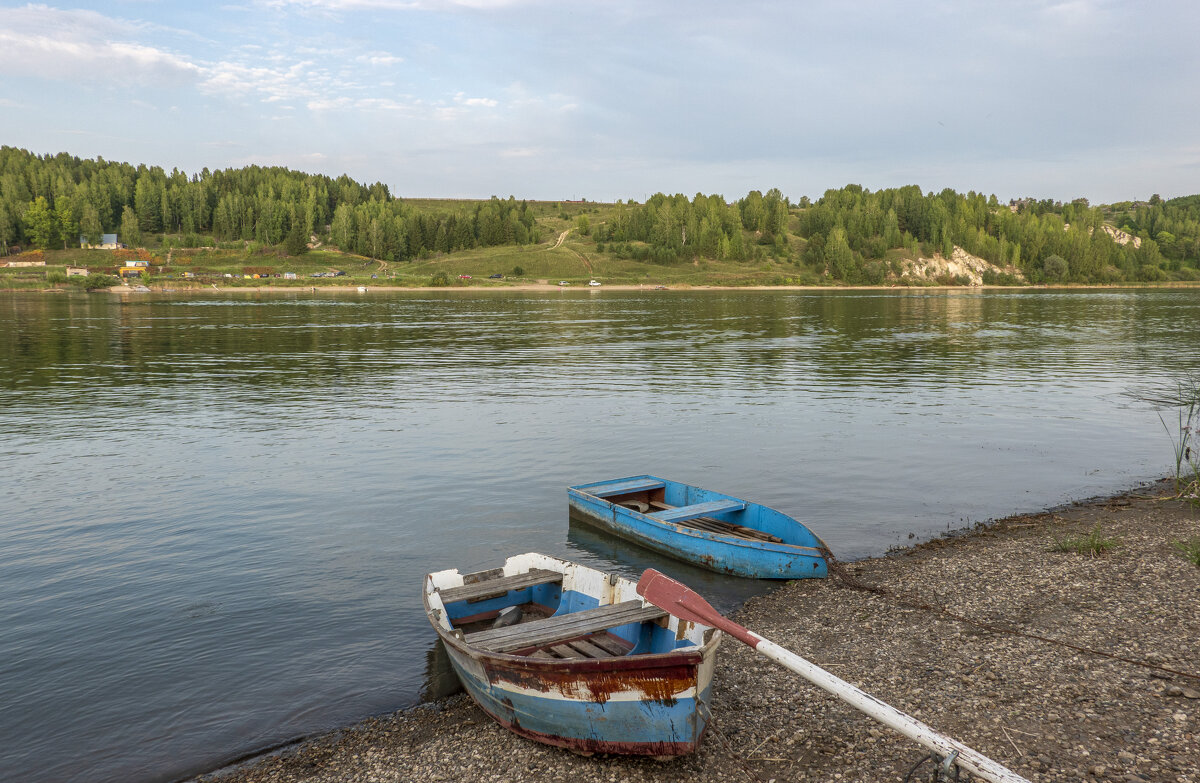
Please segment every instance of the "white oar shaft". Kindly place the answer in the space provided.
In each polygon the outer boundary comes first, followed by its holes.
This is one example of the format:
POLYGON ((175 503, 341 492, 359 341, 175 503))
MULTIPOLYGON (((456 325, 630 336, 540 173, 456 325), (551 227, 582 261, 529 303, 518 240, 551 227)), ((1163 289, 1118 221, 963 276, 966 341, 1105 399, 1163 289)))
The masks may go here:
POLYGON ((794 653, 750 631, 749 633, 761 640, 754 649, 798 674, 810 682, 829 692, 878 721, 917 742, 943 759, 956 752, 954 764, 986 780, 998 783, 1030 783, 1028 780, 958 741, 940 734, 925 724, 885 703, 794 653))

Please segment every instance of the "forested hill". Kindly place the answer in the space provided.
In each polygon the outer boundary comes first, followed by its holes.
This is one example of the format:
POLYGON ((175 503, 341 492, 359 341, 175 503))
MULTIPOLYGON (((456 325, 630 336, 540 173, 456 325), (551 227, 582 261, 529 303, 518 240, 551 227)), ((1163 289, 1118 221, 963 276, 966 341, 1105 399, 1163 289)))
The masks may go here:
POLYGON ((973 192, 924 193, 916 185, 873 192, 853 184, 794 204, 777 189, 753 192, 731 204, 719 195, 655 195, 644 203, 571 205, 571 213, 556 204, 493 198, 486 201, 440 201, 394 199, 386 185, 257 166, 192 174, 61 154, 42 156, 8 146, 0 148, 0 251, 77 247, 81 234, 96 242, 102 233, 115 233, 132 248, 254 247, 288 257, 305 253, 312 238, 326 246, 384 262, 436 258, 475 248, 529 245, 551 240, 566 226, 572 227, 575 254, 586 253, 590 270, 636 262, 669 267, 707 259, 723 269, 755 268, 781 282, 910 283, 914 262, 955 255, 956 246, 991 263, 983 282, 1108 282, 1200 279, 1200 196, 1092 207, 1084 198, 1067 203, 1026 199, 1007 203, 973 192))
POLYGON ((336 179, 279 168, 250 167, 202 172, 191 176, 176 170, 76 158, 67 154, 39 157, 19 148, 4 147, 0 149, 0 246, 19 242, 49 249, 77 243, 82 234, 97 243, 102 232, 118 233, 122 242, 134 247, 157 235, 176 235, 181 246, 189 247, 241 240, 285 247, 290 254, 302 252, 310 236, 317 235, 350 252, 391 260, 403 260, 430 251, 450 252, 461 248, 541 241, 526 203, 496 200, 479 203, 467 214, 416 209, 391 196, 386 184, 363 185, 344 175, 336 179))
POLYGON ((1031 282, 1107 282, 1200 279, 1200 195, 1163 201, 1155 195, 1147 202, 1127 202, 1092 208, 1085 198, 1066 203, 1025 199, 1006 204, 974 192, 963 195, 950 190, 925 195, 915 186, 871 192, 856 185, 826 192, 820 200, 799 212, 799 233, 808 240, 803 259, 809 264, 825 266, 833 277, 851 282, 880 283, 889 271, 886 259, 902 256, 927 256, 937 252, 949 258, 955 245, 998 266, 1020 271, 1031 282))

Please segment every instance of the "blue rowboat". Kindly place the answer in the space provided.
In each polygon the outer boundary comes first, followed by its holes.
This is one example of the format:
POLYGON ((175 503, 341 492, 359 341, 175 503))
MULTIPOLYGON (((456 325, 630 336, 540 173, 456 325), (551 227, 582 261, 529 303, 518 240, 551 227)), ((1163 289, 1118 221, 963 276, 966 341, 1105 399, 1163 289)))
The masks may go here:
POLYGON ((426 575, 423 602, 429 619, 444 644, 456 674, 474 701, 494 720, 523 737, 589 754, 598 752, 671 757, 694 752, 706 730, 711 702, 711 684, 720 632, 706 626, 679 620, 643 600, 630 580, 542 554, 531 553, 509 557, 501 568, 462 575, 456 568, 426 575))
POLYGON ((569 505, 574 517, 661 553, 720 573, 751 578, 795 579, 827 576, 826 548, 823 542, 803 524, 773 509, 724 494, 649 475, 641 475, 568 487, 569 505))

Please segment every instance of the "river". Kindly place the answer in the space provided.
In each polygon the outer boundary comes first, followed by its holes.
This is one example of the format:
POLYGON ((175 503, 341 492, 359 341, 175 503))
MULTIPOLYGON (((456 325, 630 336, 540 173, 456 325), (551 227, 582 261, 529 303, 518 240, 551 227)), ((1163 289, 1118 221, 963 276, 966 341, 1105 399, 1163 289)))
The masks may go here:
POLYGON ((408 705, 443 688, 444 670, 419 602, 421 576, 432 569, 488 567, 506 554, 539 550, 634 574, 648 564, 682 575, 727 610, 767 585, 704 575, 568 523, 566 485, 645 472, 687 481, 770 505, 808 523, 842 559, 860 558, 991 519, 1123 489, 1165 474, 1173 465, 1170 440, 1155 411, 1124 396, 1129 387, 1165 385, 1179 372, 1199 370, 1200 290, 1013 291, 599 291, 142 294, 0 294, 0 738, 0 767, 7 779, 33 781, 169 781, 208 770, 258 749, 408 705))

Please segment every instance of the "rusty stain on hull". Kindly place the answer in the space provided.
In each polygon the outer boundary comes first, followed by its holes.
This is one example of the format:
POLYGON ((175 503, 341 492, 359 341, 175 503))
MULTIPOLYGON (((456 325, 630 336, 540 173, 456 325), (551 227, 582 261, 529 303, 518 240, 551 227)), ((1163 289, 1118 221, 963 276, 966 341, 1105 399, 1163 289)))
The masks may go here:
POLYGON ((695 653, 668 653, 655 656, 635 656, 625 659, 539 661, 530 657, 516 661, 479 658, 490 684, 496 685, 507 683, 526 689, 547 693, 554 691, 569 699, 606 703, 614 693, 638 692, 643 700, 673 706, 678 696, 695 688, 701 655, 695 653), (646 657, 661 659, 647 662, 646 657))

